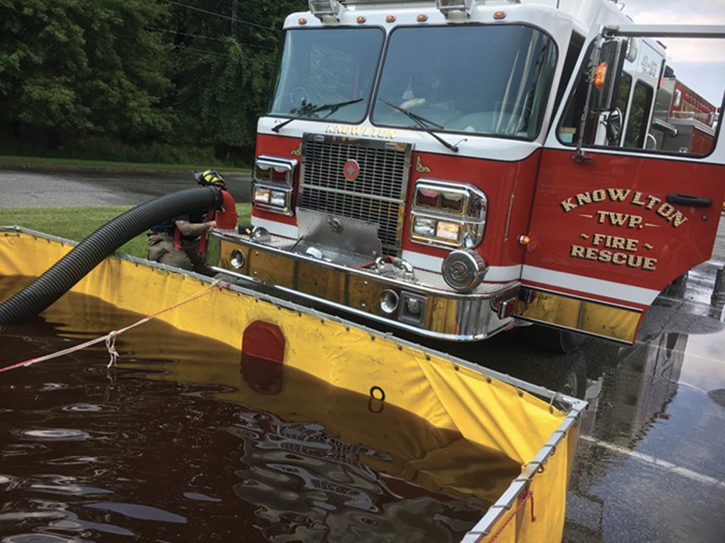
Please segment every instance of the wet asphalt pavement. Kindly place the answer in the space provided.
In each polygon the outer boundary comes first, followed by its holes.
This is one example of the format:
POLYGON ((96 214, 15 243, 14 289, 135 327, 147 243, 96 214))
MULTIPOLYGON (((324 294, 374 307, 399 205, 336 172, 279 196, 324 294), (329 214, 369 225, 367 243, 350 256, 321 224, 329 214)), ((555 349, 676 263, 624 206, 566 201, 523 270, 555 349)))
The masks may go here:
MULTIPOLYGON (((103 206, 133 206, 141 204, 156 197, 196 186, 192 173, 122 173, 89 170, 83 171, 72 170, 12 169, 0 169, 0 208, 103 206)), ((228 174, 220 170, 227 184, 227 188, 237 202, 250 202, 251 176, 244 174, 228 174)))
MULTIPOLYGON (((725 219, 711 260, 691 271, 686 279, 665 291, 648 313, 634 347, 590 338, 578 350, 566 355, 548 352, 519 340, 520 330, 476 345, 433 346, 528 381, 584 397, 590 402, 581 425, 582 433, 569 487, 564 541, 568 543, 722 543, 725 539, 725 346, 725 326, 722 303, 713 294, 717 271, 725 266, 725 219)), ((193 186, 192 174, 144 174, 0 170, 0 208, 56 206, 135 205, 159 195, 193 186)), ((225 175, 232 195, 240 202, 249 200, 249 176, 225 175)), ((536 501, 536 509, 547 505, 536 501)))

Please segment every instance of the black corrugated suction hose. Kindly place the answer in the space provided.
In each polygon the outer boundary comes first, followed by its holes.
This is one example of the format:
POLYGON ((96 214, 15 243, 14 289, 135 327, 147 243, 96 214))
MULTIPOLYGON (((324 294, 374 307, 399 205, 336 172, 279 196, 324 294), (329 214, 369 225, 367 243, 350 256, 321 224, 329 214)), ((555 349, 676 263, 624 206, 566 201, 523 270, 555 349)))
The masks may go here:
POLYGON ((159 197, 136 207, 111 220, 90 235, 32 283, 0 305, 0 324, 18 323, 39 314, 63 295, 102 261, 125 243, 157 224, 188 212, 211 210, 221 204, 222 198, 221 189, 214 187, 204 187, 187 189, 159 197))

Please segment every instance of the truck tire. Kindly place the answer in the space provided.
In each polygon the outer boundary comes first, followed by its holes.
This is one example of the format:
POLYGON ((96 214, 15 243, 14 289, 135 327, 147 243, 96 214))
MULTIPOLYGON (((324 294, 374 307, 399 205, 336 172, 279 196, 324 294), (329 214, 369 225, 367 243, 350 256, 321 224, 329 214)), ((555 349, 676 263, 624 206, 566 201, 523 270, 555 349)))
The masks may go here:
POLYGON ((554 375, 552 388, 556 391, 580 399, 584 399, 587 387, 587 368, 585 363, 581 360, 577 360, 572 364, 566 364, 554 370, 554 375))
POLYGON ((568 330, 563 330, 541 325, 532 325, 524 330, 524 335, 527 341, 533 345, 544 348, 548 350, 562 354, 566 354, 571 352, 578 348, 585 340, 587 336, 568 330))

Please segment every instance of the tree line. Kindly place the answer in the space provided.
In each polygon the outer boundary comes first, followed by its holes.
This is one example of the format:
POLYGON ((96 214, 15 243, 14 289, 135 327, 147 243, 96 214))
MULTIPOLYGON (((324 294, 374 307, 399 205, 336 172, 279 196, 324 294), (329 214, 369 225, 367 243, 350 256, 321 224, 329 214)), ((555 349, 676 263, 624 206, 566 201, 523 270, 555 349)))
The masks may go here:
POLYGON ((127 146, 141 147, 153 144, 213 148, 216 158, 230 159, 250 153, 254 145, 257 119, 266 109, 276 78, 276 65, 283 37, 283 19, 291 12, 307 9, 305 0, 252 1, 248 0, 0 0, 0 126, 4 141, 19 141, 50 149, 93 138, 111 140, 127 146))

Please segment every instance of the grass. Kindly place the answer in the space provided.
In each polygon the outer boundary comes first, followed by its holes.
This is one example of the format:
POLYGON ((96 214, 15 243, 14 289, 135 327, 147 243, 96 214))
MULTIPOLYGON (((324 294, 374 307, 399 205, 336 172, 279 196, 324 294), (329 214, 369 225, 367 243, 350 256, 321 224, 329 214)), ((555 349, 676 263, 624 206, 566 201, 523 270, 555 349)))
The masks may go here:
MULTIPOLYGON (((81 241, 96 230, 132 207, 71 207, 69 208, 26 208, 20 209, 14 208, 4 209, 0 208, 0 226, 20 226, 48 234, 76 241, 81 241)), ((145 233, 132 239, 119 248, 117 252, 146 259, 146 249, 147 237, 145 233)), ((239 223, 250 223, 251 209, 250 204, 237 204, 237 210, 240 216, 239 223)))
POLYGON ((45 131, 35 131, 27 128, 20 137, 11 137, 8 131, 0 131, 0 163, 41 166, 45 164, 68 167, 74 166, 141 169, 152 171, 165 170, 165 171, 188 170, 190 165, 194 169, 213 169, 233 171, 252 163, 254 159, 254 150, 253 145, 225 148, 223 157, 218 154, 213 146, 200 146, 175 143, 146 142, 142 144, 132 144, 111 136, 94 134, 62 134, 62 145, 50 145, 45 131))

